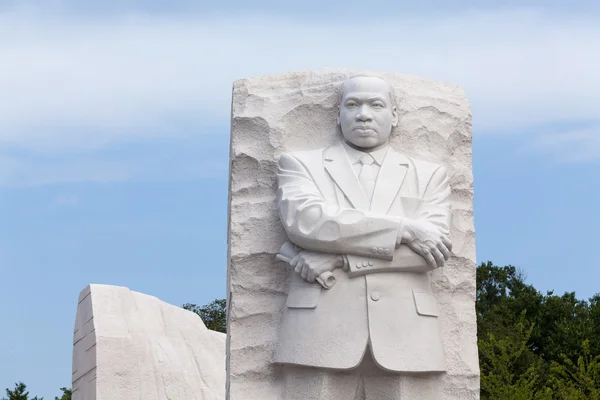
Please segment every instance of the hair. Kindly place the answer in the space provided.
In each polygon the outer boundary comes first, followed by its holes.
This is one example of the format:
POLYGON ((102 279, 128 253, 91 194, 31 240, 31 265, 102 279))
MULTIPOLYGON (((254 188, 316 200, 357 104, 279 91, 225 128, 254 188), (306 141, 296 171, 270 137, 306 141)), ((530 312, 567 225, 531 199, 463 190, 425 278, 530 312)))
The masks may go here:
POLYGON ((394 87, 388 82, 383 77, 371 74, 358 74, 349 77, 340 84, 337 91, 337 105, 340 106, 343 98, 344 92, 344 86, 346 82, 352 79, 363 77, 368 78, 375 78, 379 79, 383 81, 388 85, 389 91, 389 95, 392 105, 397 107, 397 101, 395 93, 394 87))

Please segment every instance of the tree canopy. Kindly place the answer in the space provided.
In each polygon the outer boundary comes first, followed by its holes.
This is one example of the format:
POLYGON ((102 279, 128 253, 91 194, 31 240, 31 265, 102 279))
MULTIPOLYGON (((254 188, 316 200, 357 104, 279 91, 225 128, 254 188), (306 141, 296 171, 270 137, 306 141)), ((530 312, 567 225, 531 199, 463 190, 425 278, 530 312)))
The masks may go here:
POLYGON ((71 400, 72 394, 72 393, 71 389, 68 389, 64 387, 60 388, 60 389, 62 393, 61 397, 55 397, 55 400, 71 400))
POLYGON ((481 400, 558 399, 563 400, 600 399, 600 308, 598 294, 588 301, 576 299, 574 292, 556 295, 551 291, 544 294, 525 282, 525 275, 513 266, 498 267, 489 262, 480 265, 477 270, 477 301, 476 305, 481 375, 481 400))
POLYGON ((183 305, 184 309, 194 312, 200 317, 208 329, 220 332, 226 333, 227 324, 226 305, 226 299, 216 299, 209 304, 202 306, 198 306, 195 304, 188 303, 183 305))
POLYGON ((19 382, 15 384, 15 388, 11 390, 7 388, 6 393, 7 398, 3 397, 2 400, 43 400, 43 398, 38 398, 37 396, 32 398, 29 397, 29 392, 27 391, 27 387, 23 382, 19 382))

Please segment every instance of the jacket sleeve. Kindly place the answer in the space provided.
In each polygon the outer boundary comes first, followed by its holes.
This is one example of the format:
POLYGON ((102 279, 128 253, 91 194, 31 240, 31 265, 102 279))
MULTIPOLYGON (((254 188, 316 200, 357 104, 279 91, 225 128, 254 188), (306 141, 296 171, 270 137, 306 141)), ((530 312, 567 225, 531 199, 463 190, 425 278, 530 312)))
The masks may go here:
POLYGON ((327 201, 302 163, 291 154, 282 154, 278 164, 278 182, 277 201, 279 214, 288 237, 294 244, 308 250, 350 255, 369 256, 384 260, 392 260, 400 225, 400 219, 349 208, 341 208, 336 203, 327 201))
POLYGON ((447 169, 441 165, 435 171, 429 181, 424 192, 422 202, 415 219, 425 221, 434 225, 438 228, 443 235, 449 235, 451 223, 451 191, 447 169))
MULTIPOLYGON (((434 172, 429 180, 425 189, 414 219, 429 223, 437 227, 443 235, 449 235, 451 223, 451 191, 446 167, 439 166, 434 172)), ((347 255, 349 273, 350 277, 376 272, 386 271, 415 272, 425 272, 432 269, 425 260, 406 245, 401 245, 395 250, 393 260, 384 260, 361 256, 347 255)))

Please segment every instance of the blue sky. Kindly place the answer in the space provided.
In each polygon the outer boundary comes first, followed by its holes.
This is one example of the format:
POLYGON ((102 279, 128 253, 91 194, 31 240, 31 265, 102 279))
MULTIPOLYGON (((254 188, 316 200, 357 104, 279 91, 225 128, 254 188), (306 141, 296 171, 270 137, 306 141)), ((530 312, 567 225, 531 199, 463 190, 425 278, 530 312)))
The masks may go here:
POLYGON ((78 294, 89 282, 123 285, 178 305, 188 302, 203 304, 225 296, 228 141, 231 86, 234 79, 288 71, 334 66, 393 71, 458 83, 466 89, 473 110, 477 248, 478 260, 523 267, 531 283, 541 290, 574 291, 584 299, 600 291, 597 255, 600 217, 600 6, 597 1, 402 1, 353 2, 305 0, 292 7, 288 1, 258 0, 250 2, 146 1, 0 1, 0 299, 0 390, 22 379, 33 393, 53 399, 60 386, 70 386, 72 334, 78 294))

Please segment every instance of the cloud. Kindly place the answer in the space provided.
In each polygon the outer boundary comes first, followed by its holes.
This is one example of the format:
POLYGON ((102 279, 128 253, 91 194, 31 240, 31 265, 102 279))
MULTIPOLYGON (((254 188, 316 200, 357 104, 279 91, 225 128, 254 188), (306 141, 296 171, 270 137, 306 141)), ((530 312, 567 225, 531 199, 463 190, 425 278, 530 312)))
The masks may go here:
MULTIPOLYGON (((304 0, 291 5, 289 3, 276 0, 254 0, 250 2, 235 0, 224 0, 217 2, 200 2, 196 0, 106 0, 102 1, 92 0, 55 0, 42 2, 38 0, 1 0, 0 9, 35 12, 50 15, 54 13, 68 13, 83 16, 103 16, 143 10, 148 13, 173 14, 214 13, 218 12, 228 14, 236 12, 246 13, 260 10, 278 13, 288 13, 293 10, 294 15, 319 16, 364 16, 364 7, 356 7, 356 2, 335 0, 326 2, 319 0, 304 0)), ((385 12, 389 15, 400 15, 413 12, 425 12, 429 14, 469 9, 473 8, 474 2, 480 9, 498 9, 498 0, 454 0, 450 2, 442 0, 422 0, 418 1, 404 0, 369 0, 369 8, 370 12, 385 12)), ((502 7, 532 7, 536 6, 559 12, 581 10, 589 12, 599 9, 597 0, 577 0, 572 2, 540 0, 502 0, 502 7)))
MULTIPOLYGON (((538 10, 515 9, 429 15, 416 13, 384 18, 355 17, 311 19, 278 15, 238 14, 210 18, 193 12, 190 16, 149 14, 105 15, 92 19, 68 17, 45 18, 41 13, 0 12, 0 185, 6 186, 71 182, 117 182, 157 177, 205 177, 205 165, 194 160, 203 154, 187 155, 177 163, 156 163, 149 154, 142 161, 119 149, 119 157, 104 157, 107 152, 131 144, 161 143, 164 139, 201 150, 202 138, 228 134, 232 81, 245 77, 327 67, 345 67, 398 72, 462 84, 472 104, 475 134, 534 131, 541 126, 600 120, 600 16, 593 14, 553 14, 538 10)), ((592 130, 533 135, 527 149, 552 156, 567 141, 572 151, 560 153, 564 160, 596 160, 598 142, 592 130)), ((210 168, 221 164, 226 171, 227 161, 213 162, 210 168)))
POLYGON ((594 124, 581 128, 559 131, 561 132, 541 132, 534 134, 528 143, 523 147, 523 151, 529 153, 533 152, 543 155, 549 155, 556 161, 561 162, 576 163, 594 161, 600 160, 600 124, 594 124))
POLYGON ((515 127, 596 118, 600 103, 600 20, 596 16, 575 15, 559 16, 533 10, 475 12, 441 16, 409 15, 384 19, 306 20, 264 15, 233 15, 225 18, 134 16, 96 20, 46 19, 14 13, 0 14, 0 46, 3 52, 0 67, 0 146, 47 150, 97 148, 124 141, 139 140, 183 132, 199 123, 228 124, 232 80, 243 77, 330 66, 356 67, 405 73, 458 83, 465 87, 472 104, 475 131, 509 131, 515 127))

